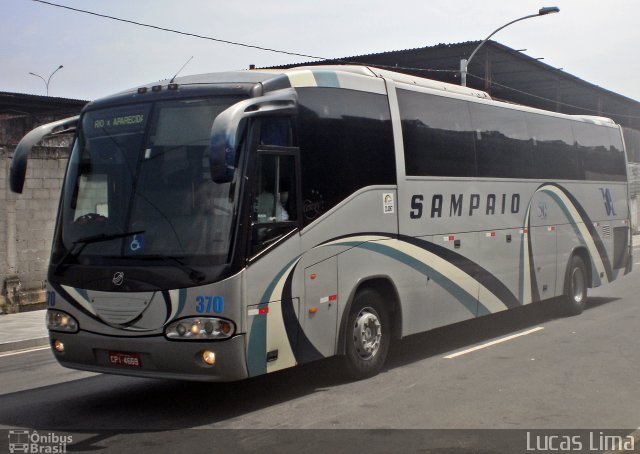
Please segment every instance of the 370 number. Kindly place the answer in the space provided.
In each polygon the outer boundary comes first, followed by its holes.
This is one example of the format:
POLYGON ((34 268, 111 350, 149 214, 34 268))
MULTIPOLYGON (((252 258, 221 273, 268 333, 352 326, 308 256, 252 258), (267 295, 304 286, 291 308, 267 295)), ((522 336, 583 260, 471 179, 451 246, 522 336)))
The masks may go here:
POLYGON ((196 311, 199 313, 222 313, 224 309, 224 298, 221 296, 196 296, 196 311))

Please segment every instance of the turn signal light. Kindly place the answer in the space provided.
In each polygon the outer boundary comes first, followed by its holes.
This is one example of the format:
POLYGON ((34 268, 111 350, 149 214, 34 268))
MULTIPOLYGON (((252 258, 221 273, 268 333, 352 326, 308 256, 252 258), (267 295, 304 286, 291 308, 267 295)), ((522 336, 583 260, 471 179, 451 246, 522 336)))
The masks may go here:
POLYGON ((168 325, 165 329, 165 336, 170 339, 175 340, 219 340, 229 338, 233 336, 235 330, 235 326, 231 321, 213 317, 192 317, 179 320, 168 325))

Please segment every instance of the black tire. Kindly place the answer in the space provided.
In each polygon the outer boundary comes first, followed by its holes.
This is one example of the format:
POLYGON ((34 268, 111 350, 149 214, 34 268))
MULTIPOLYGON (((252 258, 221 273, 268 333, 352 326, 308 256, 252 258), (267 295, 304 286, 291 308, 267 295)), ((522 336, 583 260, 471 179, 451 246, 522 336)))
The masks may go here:
POLYGON ((377 374, 384 364, 389 350, 391 335, 391 325, 388 311, 381 296, 376 292, 370 289, 365 289, 356 293, 347 321, 345 336, 345 345, 344 368, 349 377, 356 380, 371 377, 377 374))
POLYGON ((573 255, 568 265, 563 298, 563 312, 569 315, 578 315, 582 313, 585 307, 587 299, 588 281, 588 275, 586 265, 580 256, 573 255))

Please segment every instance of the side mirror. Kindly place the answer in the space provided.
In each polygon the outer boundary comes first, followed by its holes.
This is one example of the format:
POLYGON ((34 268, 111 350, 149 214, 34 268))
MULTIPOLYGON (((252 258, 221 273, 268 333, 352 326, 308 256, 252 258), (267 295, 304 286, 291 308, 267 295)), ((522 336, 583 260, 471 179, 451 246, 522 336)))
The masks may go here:
POLYGON ((15 150, 10 169, 10 188, 12 192, 18 193, 22 193, 26 174, 28 158, 32 148, 44 138, 61 134, 71 133, 76 130, 79 116, 75 116, 40 126, 34 129, 25 135, 19 143, 15 150))
POLYGON ((214 182, 219 184, 231 182, 234 174, 236 159, 239 143, 243 135, 248 118, 271 115, 291 115, 295 113, 297 108, 297 95, 294 89, 290 88, 273 92, 261 97, 253 98, 238 102, 217 116, 213 123, 210 142, 210 167, 211 177, 214 182))

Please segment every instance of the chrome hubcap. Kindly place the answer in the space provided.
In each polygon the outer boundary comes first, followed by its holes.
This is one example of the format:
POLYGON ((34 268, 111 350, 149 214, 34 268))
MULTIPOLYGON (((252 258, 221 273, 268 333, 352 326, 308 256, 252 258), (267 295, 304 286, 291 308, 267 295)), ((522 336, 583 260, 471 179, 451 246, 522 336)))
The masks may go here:
POLYGON ((362 309, 355 320, 353 334, 353 340, 356 351, 361 358, 366 360, 372 358, 378 353, 381 343, 382 334, 381 325, 378 314, 374 309, 368 307, 362 309))

